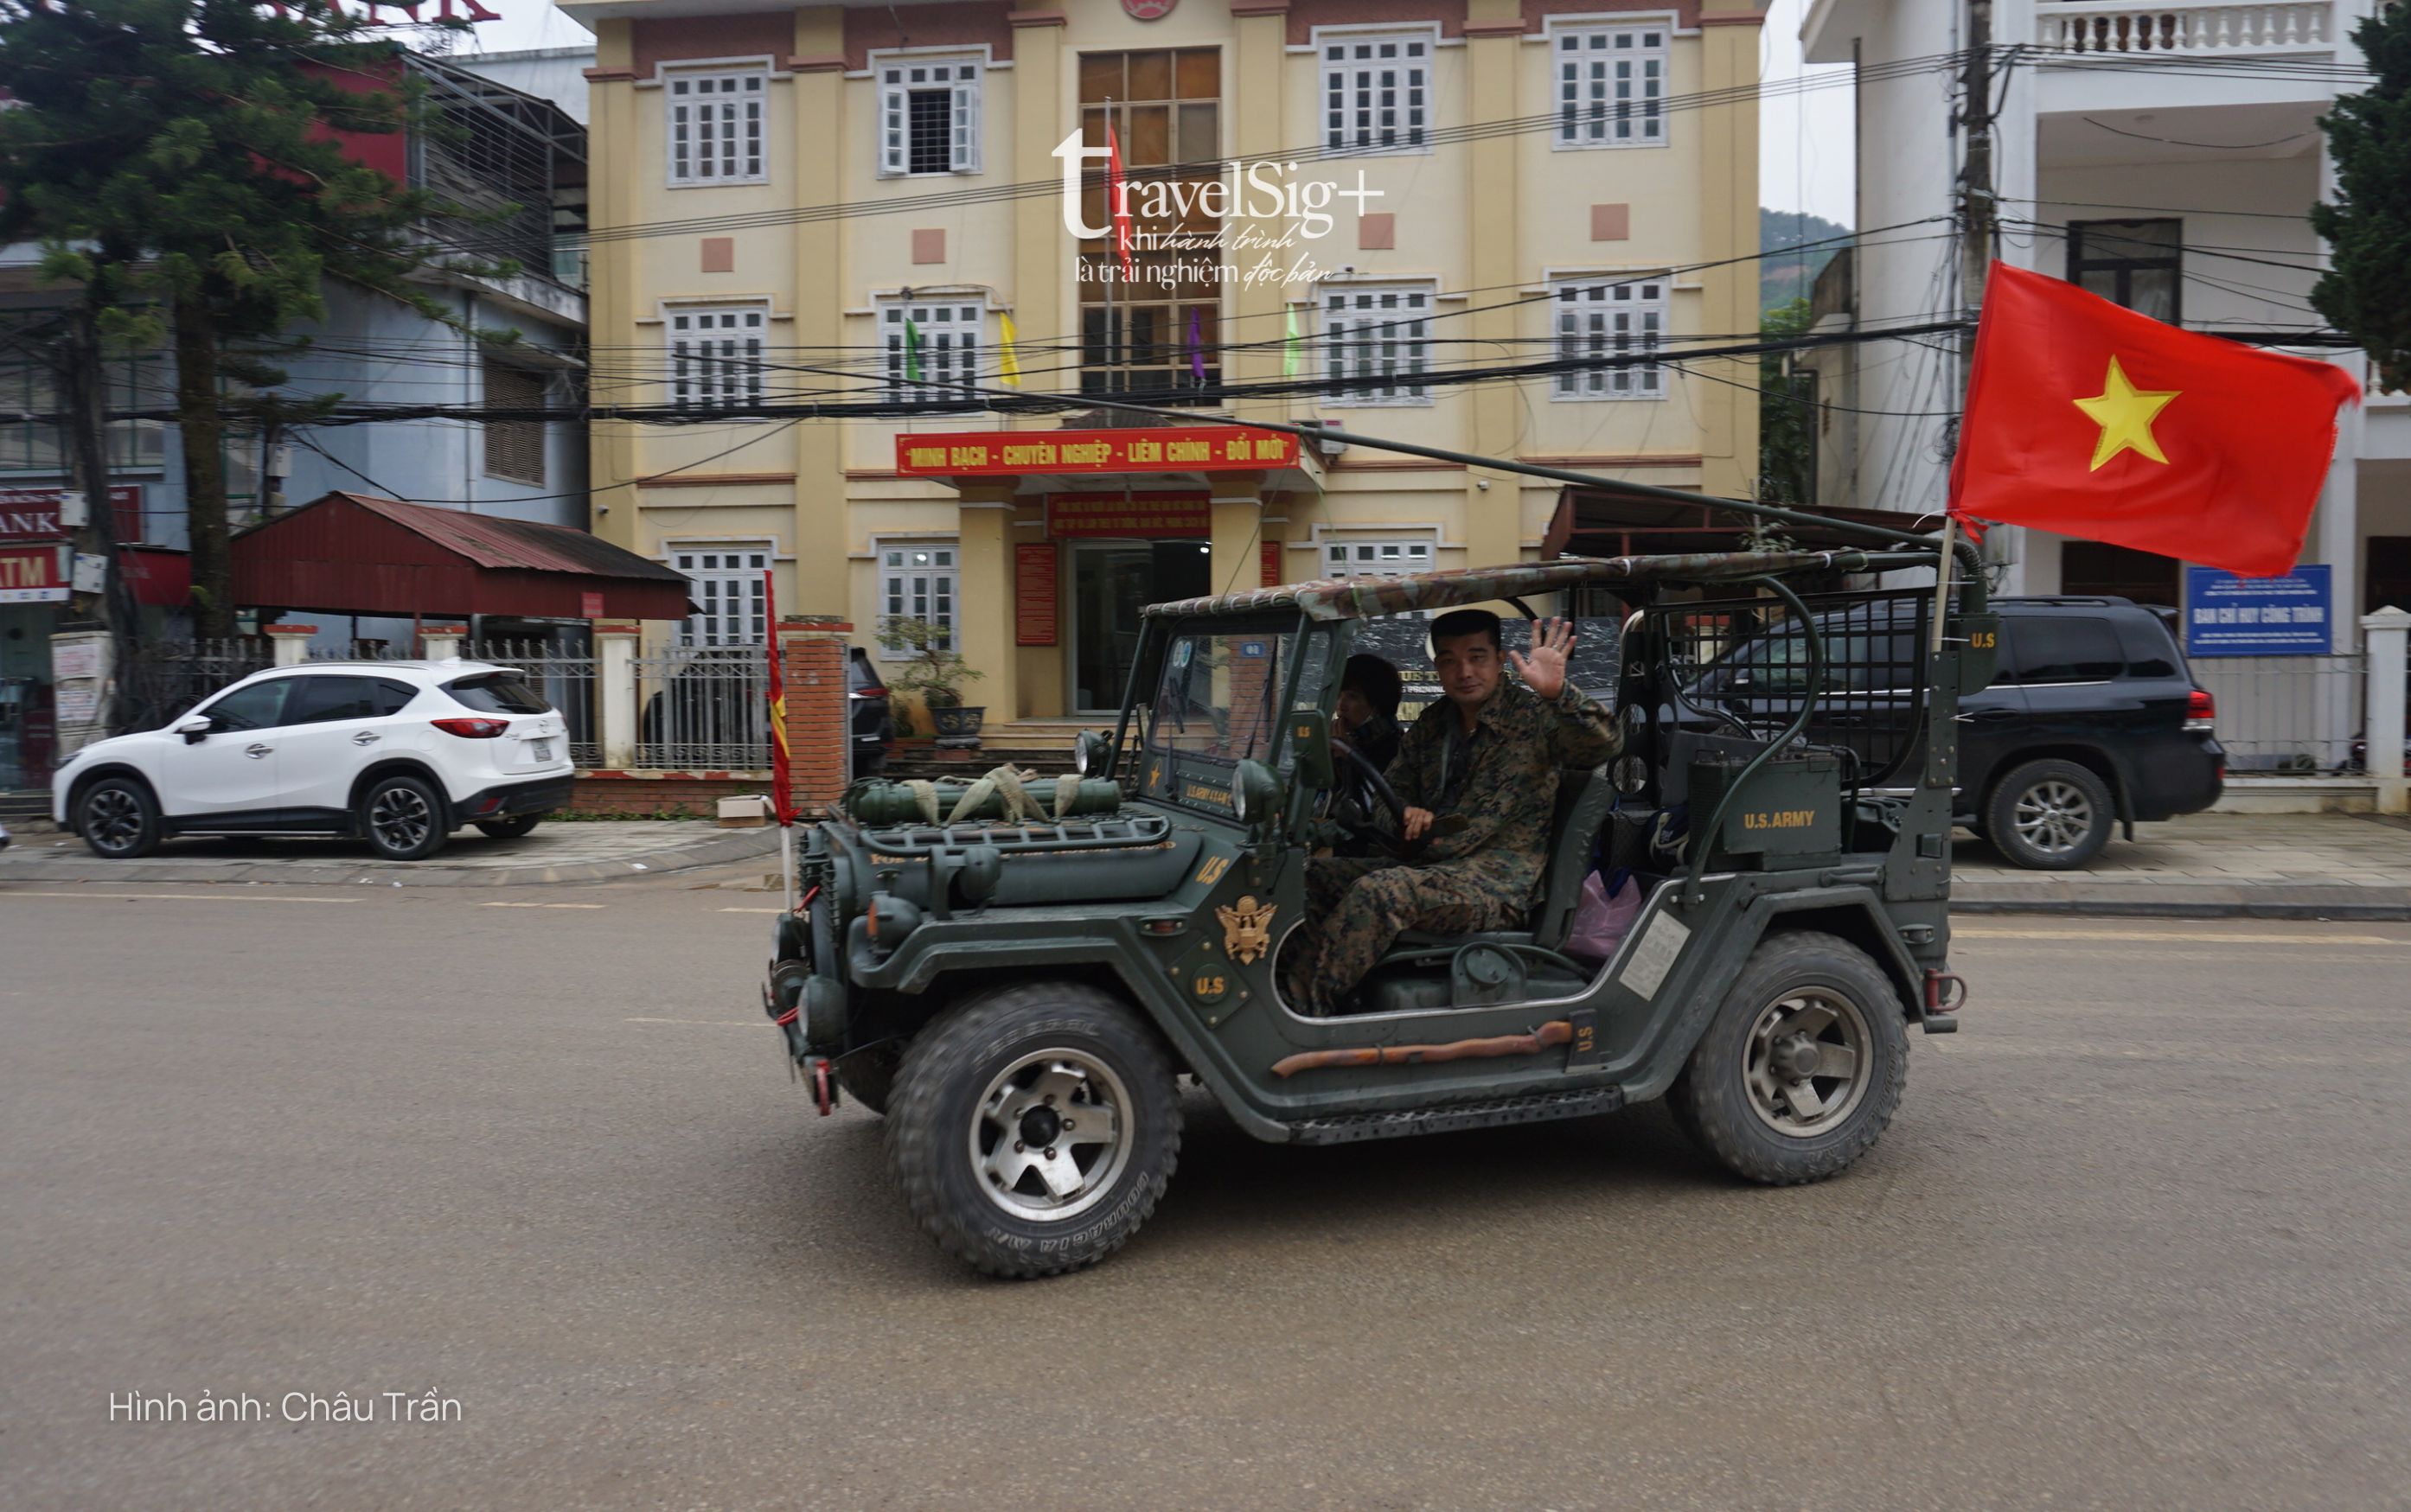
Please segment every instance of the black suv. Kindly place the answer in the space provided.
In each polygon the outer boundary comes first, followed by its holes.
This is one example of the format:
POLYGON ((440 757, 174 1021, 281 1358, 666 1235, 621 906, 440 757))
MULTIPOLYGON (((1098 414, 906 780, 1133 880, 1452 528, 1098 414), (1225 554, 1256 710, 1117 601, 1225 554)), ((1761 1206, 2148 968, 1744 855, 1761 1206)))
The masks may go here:
POLYGON ((2195 685, 2179 647, 2160 612, 2119 597, 2053 596, 1995 600, 2001 620, 1998 673, 1991 686, 1962 698, 1959 819, 1987 837, 2008 861, 2029 868, 2068 869, 2084 865, 2106 845, 2114 821, 2126 826, 2209 808, 2224 790, 2225 753, 2214 735, 2214 699, 2195 685))
POLYGON ((890 693, 862 647, 850 647, 848 686, 851 777, 858 778, 878 773, 885 767, 894 736, 890 693))

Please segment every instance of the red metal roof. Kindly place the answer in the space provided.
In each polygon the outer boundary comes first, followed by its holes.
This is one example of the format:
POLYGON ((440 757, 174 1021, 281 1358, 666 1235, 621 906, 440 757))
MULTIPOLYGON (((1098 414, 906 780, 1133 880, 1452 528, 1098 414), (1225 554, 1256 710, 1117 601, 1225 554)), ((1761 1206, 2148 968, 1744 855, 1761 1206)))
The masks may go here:
POLYGON ((685 618, 690 583, 682 574, 577 530, 339 491, 236 535, 231 545, 233 589, 238 604, 249 607, 390 616, 481 614, 536 618, 685 618))

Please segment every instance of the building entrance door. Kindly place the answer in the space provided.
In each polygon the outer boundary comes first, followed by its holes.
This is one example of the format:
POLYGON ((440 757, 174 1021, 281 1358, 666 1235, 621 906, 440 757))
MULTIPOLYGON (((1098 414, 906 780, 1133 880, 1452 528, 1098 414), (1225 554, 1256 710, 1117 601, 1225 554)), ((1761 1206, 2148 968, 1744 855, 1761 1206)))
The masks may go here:
POLYGON ((1210 546, 1201 540, 1083 542, 1071 546, 1072 602, 1068 712, 1081 715, 1116 713, 1119 709, 1136 650, 1142 608, 1147 603, 1206 595, 1211 591, 1210 546))

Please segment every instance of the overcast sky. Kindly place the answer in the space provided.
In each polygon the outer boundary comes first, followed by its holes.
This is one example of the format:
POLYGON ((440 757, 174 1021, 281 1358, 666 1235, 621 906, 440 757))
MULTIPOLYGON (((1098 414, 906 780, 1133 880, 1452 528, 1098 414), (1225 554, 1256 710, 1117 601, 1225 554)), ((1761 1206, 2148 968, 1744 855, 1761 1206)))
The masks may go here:
MULTIPOLYGON (((1837 82, 1799 94, 1767 99, 1761 106, 1761 205, 1778 210, 1805 210, 1848 226, 1852 211, 1850 88, 1837 82)), ((488 8, 502 12, 502 19, 475 27, 475 50, 495 51, 591 45, 591 35, 544 0, 485 0, 488 8)), ((1798 33, 1810 0, 1771 0, 1761 36, 1761 78, 1771 84, 1798 78, 1804 73, 1798 33)), ((1813 77, 1848 76, 1847 64, 1804 70, 1813 77)))

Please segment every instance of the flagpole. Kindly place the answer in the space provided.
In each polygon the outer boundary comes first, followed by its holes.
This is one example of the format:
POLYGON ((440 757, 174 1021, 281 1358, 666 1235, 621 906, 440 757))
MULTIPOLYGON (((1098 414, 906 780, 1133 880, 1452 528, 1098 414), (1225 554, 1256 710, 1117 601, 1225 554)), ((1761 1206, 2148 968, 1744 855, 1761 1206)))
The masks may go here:
MULTIPOLYGON (((1106 385, 1110 395, 1114 378, 1119 375, 1121 344, 1115 320, 1115 270, 1118 268, 1120 248, 1115 195, 1117 175, 1111 169, 1111 155, 1105 176, 1108 255, 1104 269, 1106 280, 1105 301, 1106 385)), ((1115 143, 1113 98, 1107 95, 1104 102, 1105 125, 1109 150, 1115 143)))
POLYGON ((1946 512, 1939 543, 1940 558, 1937 566, 1937 584, 1931 639, 1931 651, 1937 659, 1942 651, 1954 556, 1956 516, 1946 512))

